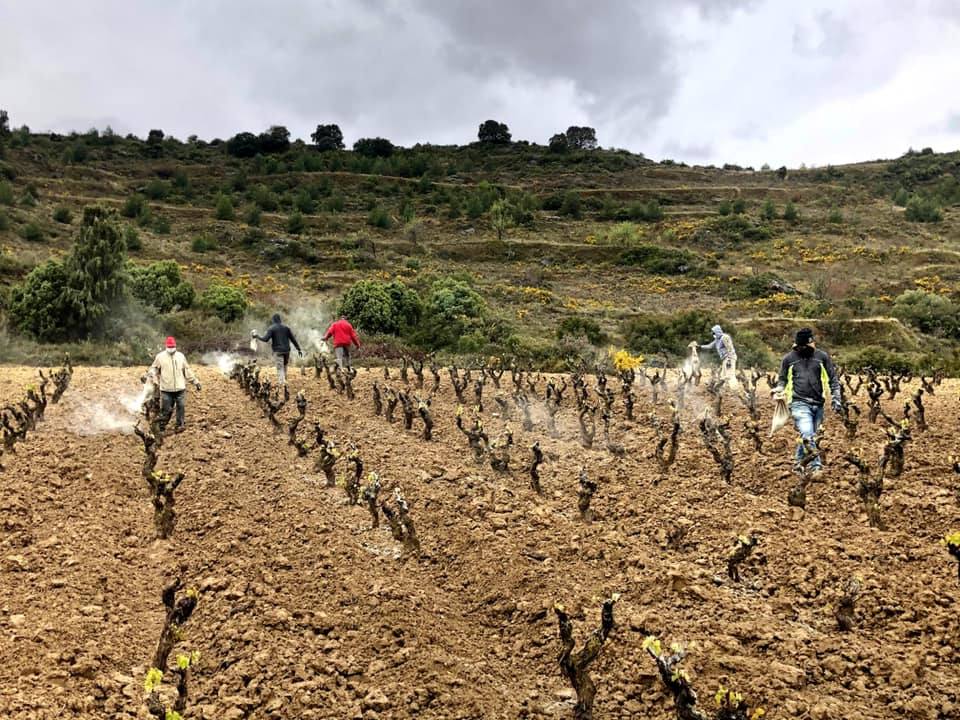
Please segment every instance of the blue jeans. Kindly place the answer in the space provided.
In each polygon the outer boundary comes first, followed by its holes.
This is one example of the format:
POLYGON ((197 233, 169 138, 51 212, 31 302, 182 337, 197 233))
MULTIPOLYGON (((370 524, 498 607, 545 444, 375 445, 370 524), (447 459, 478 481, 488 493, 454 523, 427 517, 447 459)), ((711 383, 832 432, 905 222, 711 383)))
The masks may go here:
MULTIPOLYGON (((819 404, 813 404, 802 401, 793 401, 790 405, 790 411, 797 430, 803 439, 807 440, 812 449, 817 450, 814 438, 824 419, 824 406, 819 404)), ((802 461, 805 456, 803 444, 798 444, 796 455, 797 462, 802 461)), ((811 462, 809 468, 813 470, 821 468, 822 464, 818 457, 811 462)))
POLYGON ((161 430, 165 429, 173 413, 175 406, 176 412, 176 423, 177 427, 183 427, 185 422, 185 390, 173 392, 167 392, 165 391, 161 393, 161 414, 159 422, 161 430))

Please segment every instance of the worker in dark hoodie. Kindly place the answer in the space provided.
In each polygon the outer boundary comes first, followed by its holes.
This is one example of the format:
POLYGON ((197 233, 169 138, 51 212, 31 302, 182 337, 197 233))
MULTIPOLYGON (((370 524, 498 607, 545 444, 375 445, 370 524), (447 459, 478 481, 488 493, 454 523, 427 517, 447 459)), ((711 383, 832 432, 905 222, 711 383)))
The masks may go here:
POLYGON ((824 406, 829 401, 833 410, 839 413, 842 409, 842 394, 838 374, 830 356, 816 346, 813 330, 805 327, 797 332, 792 350, 783 358, 777 384, 773 392, 775 399, 785 400, 793 418, 797 430, 806 446, 802 443, 797 447, 796 460, 798 464, 803 462, 807 452, 817 453, 810 463, 810 470, 814 477, 822 475, 822 464, 816 445, 816 436, 824 418, 824 406))
POLYGON ((270 342, 278 375, 278 382, 282 385, 286 385, 286 368, 288 364, 292 344, 298 352, 299 357, 303 358, 303 353, 291 329, 282 323, 280 314, 273 314, 272 323, 262 337, 254 331, 250 332, 252 337, 262 342, 270 342))

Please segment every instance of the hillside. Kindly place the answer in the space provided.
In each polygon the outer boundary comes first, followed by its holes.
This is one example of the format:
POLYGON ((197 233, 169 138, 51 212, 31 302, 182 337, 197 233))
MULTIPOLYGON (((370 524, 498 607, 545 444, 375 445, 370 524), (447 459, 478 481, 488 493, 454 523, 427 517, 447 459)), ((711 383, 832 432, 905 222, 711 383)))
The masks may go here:
MULTIPOLYGON (((896 160, 785 172, 689 167, 610 150, 555 152, 532 145, 398 148, 385 159, 344 151, 322 152, 298 142, 275 154, 240 159, 227 153, 227 142, 149 141, 103 134, 54 136, 15 131, 4 142, 0 196, 0 286, 10 290, 37 262, 69 252, 85 205, 96 203, 117 209, 128 230, 129 257, 137 265, 173 258, 198 293, 212 283, 243 288, 251 304, 244 321, 226 324, 197 307, 160 312, 133 300, 103 341, 73 346, 78 359, 142 363, 164 332, 177 333, 192 350, 232 347, 276 308, 323 320, 343 292, 358 279, 401 280, 426 299, 437 278, 454 277, 469 284, 485 302, 486 312, 461 337, 441 342, 411 328, 372 344, 370 351, 397 354, 407 345, 452 354, 510 354, 544 365, 588 347, 586 332, 600 353, 608 344, 625 345, 648 355, 675 354, 686 342, 661 343, 670 330, 703 338, 716 317, 730 323, 749 361, 766 364, 783 349, 800 317, 816 325, 823 340, 853 365, 882 362, 956 367, 960 312, 954 299, 960 250, 956 154, 913 153, 896 160), (903 205, 913 195, 943 208, 939 222, 910 221, 903 205), (901 353, 900 358, 860 352, 867 345, 901 353), (902 294, 915 289, 923 295, 897 303, 902 294), (789 202, 797 217, 783 219, 789 202)), ((15 329, 0 356, 9 360, 54 359, 64 347, 37 346, 15 329)))

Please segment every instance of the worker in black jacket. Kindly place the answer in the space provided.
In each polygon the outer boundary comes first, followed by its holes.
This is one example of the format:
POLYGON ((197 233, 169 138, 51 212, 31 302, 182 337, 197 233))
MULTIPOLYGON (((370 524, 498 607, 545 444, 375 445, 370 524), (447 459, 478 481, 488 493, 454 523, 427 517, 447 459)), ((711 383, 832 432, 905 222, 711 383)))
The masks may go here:
POLYGON ((286 368, 288 364, 291 344, 297 349, 299 357, 303 358, 303 353, 291 329, 282 323, 280 314, 273 314, 272 323, 263 336, 258 335, 255 330, 251 332, 251 336, 262 342, 270 342, 278 375, 278 382, 282 385, 286 385, 286 368))
MULTIPOLYGON (((792 350, 783 358, 774 397, 786 401, 798 432, 810 451, 818 454, 810 463, 810 470, 816 477, 821 473, 822 465, 816 446, 815 438, 824 418, 824 404, 829 401, 833 410, 839 413, 842 409, 842 398, 840 382, 836 369, 829 355, 816 347, 813 331, 807 327, 797 332, 792 350)), ((796 459, 800 464, 806 455, 802 442, 797 448, 796 459)))

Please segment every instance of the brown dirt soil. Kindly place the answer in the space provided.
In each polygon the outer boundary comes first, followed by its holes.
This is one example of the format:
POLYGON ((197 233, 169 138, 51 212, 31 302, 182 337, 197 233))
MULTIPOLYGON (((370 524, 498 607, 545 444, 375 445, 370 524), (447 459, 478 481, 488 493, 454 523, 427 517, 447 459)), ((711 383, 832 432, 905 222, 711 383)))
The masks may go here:
MULTIPOLYGON (((447 376, 434 403, 435 441, 372 415, 369 387, 381 372, 360 370, 357 399, 348 403, 310 373, 294 372, 290 383, 309 397, 306 423, 318 419, 340 446, 355 442, 367 468, 384 478, 383 499, 394 482, 403 487, 423 546, 421 558, 404 558, 385 525, 372 531, 366 508, 348 505, 342 488, 326 488, 310 458, 300 460, 235 383, 211 368, 200 369, 204 391, 188 395, 188 430, 166 439, 158 468, 187 474, 176 494, 178 522, 171 540, 156 540, 147 488, 140 475, 142 449, 117 398, 137 394, 139 370, 79 367, 61 404, 48 407, 47 419, 7 461, 0 483, 0 711, 17 718, 144 718, 142 680, 159 638, 163 615, 160 591, 175 573, 202 594, 176 651, 199 650, 186 718, 571 718, 571 693, 559 672, 555 602, 563 602, 574 619, 578 642, 598 625, 601 598, 619 591, 614 630, 594 667, 597 718, 672 718, 673 706, 640 644, 647 634, 694 644, 685 665, 706 709, 719 683, 739 690, 774 719, 960 718, 960 622, 956 565, 938 539, 960 525, 957 485, 946 456, 956 452, 957 382, 948 380, 927 403, 931 429, 909 444, 904 476, 888 481, 880 506, 889 530, 870 529, 855 490, 856 474, 841 462, 842 427, 828 419, 831 456, 825 482, 809 487, 806 512, 789 507, 791 435, 785 431, 756 456, 741 431, 743 411, 734 412, 736 470, 732 486, 722 485, 689 411, 674 471, 657 485, 648 422, 626 423, 619 400, 613 438, 628 449, 622 461, 605 452, 599 430, 595 450, 580 448, 569 389, 560 418, 566 441, 514 428, 517 443, 510 475, 476 465, 454 423, 454 401, 447 376), (864 585, 854 630, 840 633, 832 609, 848 579, 856 575, 864 585), (761 539, 738 584, 727 578, 725 560, 736 537, 749 530, 761 539), (577 474, 582 463, 600 485, 589 524, 577 515, 577 474), (549 459, 542 469, 543 498, 532 493, 526 472, 531 442, 539 439, 549 459), (677 523, 689 525, 684 546, 668 550, 663 536, 677 523)), ((18 395, 34 370, 2 368, 0 396, 18 395)), ((853 445, 875 462, 882 430, 865 423, 853 445)), ((504 427, 489 406, 483 416, 492 439, 504 427)), ((649 389, 641 388, 636 417, 650 413, 649 389)), ((902 395, 885 407, 899 418, 902 395)), ((490 382, 486 404, 495 408, 490 382)))

